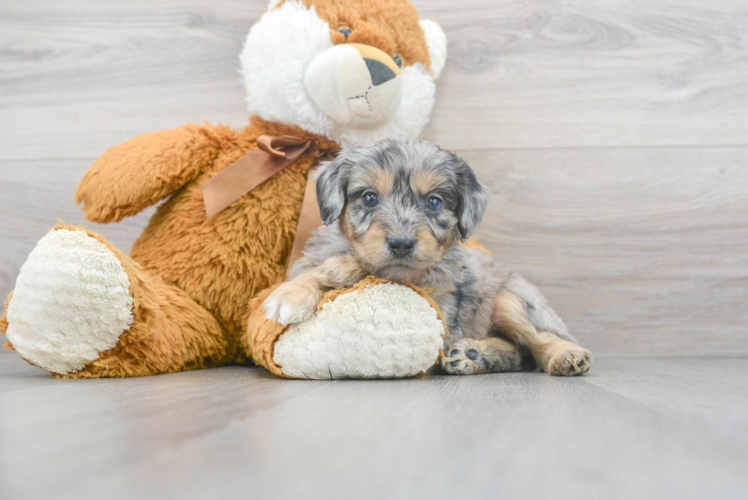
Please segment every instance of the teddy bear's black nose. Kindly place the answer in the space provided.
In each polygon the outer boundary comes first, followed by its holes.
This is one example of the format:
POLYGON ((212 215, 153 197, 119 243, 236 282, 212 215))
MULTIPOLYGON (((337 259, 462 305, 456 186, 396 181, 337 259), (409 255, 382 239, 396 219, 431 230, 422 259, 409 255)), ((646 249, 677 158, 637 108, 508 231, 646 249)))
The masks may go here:
POLYGON ((388 239, 388 245, 390 249, 391 253, 397 257, 404 257, 412 253, 415 245, 415 239, 407 237, 396 237, 388 239))
POLYGON ((377 60, 370 58, 364 58, 364 60, 371 76, 373 86, 377 86, 395 78, 397 76, 393 70, 383 63, 377 60))

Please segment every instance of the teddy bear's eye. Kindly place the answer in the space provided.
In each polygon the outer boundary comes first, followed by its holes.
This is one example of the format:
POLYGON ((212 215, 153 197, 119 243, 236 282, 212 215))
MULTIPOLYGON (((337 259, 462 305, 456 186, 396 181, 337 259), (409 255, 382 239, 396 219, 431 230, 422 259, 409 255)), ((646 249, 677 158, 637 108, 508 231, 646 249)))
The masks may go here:
POLYGON ((402 68, 403 66, 403 59, 397 54, 393 54, 393 59, 399 68, 402 68))
POLYGON ((352 32, 351 28, 347 26, 342 26, 338 28, 338 32, 344 35, 346 40, 346 42, 348 38, 352 32))

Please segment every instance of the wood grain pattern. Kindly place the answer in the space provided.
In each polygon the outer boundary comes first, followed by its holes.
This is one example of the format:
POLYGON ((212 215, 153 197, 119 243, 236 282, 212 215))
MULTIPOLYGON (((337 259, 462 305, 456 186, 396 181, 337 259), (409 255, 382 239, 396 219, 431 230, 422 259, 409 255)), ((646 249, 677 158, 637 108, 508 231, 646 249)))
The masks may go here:
POLYGON ((510 262, 540 286, 576 336, 595 351, 621 355, 722 356, 748 356, 748 250, 748 148, 614 148, 489 151, 460 151, 494 193, 485 221, 476 236, 499 258, 510 262))
POLYGON ((49 0, 31 4, 18 0, 0 4, 0 55, 0 65, 3 69, 0 82, 0 153, 5 160, 90 158, 98 156, 107 148, 140 133, 206 120, 241 126, 248 121, 238 67, 238 56, 248 29, 266 7, 267 1, 216 2, 169 0, 135 0, 126 2, 86 0, 62 3, 49 0))
MULTIPOLYGON (((539 284, 579 338, 599 353, 633 356, 748 356, 747 261, 748 209, 748 52, 746 47, 748 7, 736 0, 696 1, 653 0, 645 3, 618 0, 545 2, 538 0, 436 0, 416 2, 423 16, 439 21, 448 33, 450 56, 438 88, 437 106, 425 136, 464 155, 494 191, 494 199, 479 235, 498 257, 507 260, 539 284)), ((75 0, 67 2, 11 0, 0 4, 0 249, 0 296, 8 293, 29 251, 58 218, 73 224, 84 220, 72 203, 74 188, 90 163, 108 147, 140 133, 206 119, 242 127, 247 120, 236 60, 246 31, 266 6, 266 1, 134 0, 125 4, 111 0, 75 0)), ((87 224, 127 250, 153 210, 110 227, 87 224)))
MULTIPOLYGON (((748 5, 734 0, 709 2, 661 0, 645 2, 604 0, 593 3, 578 1, 470 0, 455 5, 454 0, 416 2, 423 15, 441 22, 449 37, 450 57, 438 89, 437 106, 425 136, 451 149, 657 145, 745 145, 748 134, 748 31, 748 5)), ((0 144, 5 159, 81 157, 82 151, 99 152, 138 133, 205 119, 239 125, 246 121, 236 58, 247 30, 263 10, 267 2, 210 2, 166 0, 135 0, 124 5, 116 1, 36 2, 30 4, 17 0, 0 5, 0 37, 3 91, 0 95, 3 117, 0 144)))
POLYGON ((433 17, 445 27, 449 40, 448 66, 438 90, 436 112, 426 134, 433 140, 451 149, 534 148, 582 146, 745 145, 748 134, 748 30, 748 4, 732 0, 718 0, 714 2, 657 0, 644 2, 609 0, 590 2, 579 0, 552 2, 517 0, 467 0, 456 10, 452 0, 421 3, 421 15, 433 17))
POLYGON ((340 499, 569 498, 622 499, 743 498, 748 484, 745 473, 748 466, 748 367, 743 360, 600 360, 588 375, 572 379, 552 378, 538 372, 456 377, 435 377, 393 381, 291 381, 274 378, 259 368, 232 367, 136 379, 57 381, 6 352, 0 355, 0 497, 7 500, 54 497, 62 500, 105 496, 109 499, 156 498, 321 498, 340 499))

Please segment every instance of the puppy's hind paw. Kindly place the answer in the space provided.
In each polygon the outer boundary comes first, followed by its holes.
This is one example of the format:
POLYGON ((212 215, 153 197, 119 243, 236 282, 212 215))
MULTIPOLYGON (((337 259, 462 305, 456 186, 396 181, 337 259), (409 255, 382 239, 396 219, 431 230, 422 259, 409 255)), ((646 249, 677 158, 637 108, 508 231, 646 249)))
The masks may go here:
POLYGON ((483 339, 485 340, 462 339, 450 345, 446 351, 447 355, 442 358, 441 363, 442 368, 449 374, 462 375, 516 371, 522 370, 522 357, 517 347, 502 339, 496 338, 483 339))
POLYGON ((286 325, 303 322, 311 317, 315 312, 322 293, 318 288, 291 282, 287 282, 282 284, 265 299, 263 306, 266 318, 281 324, 286 325))
POLYGON ((547 372, 552 375, 571 376, 580 375, 588 371, 592 362, 592 356, 590 351, 578 346, 574 345, 565 348, 556 354, 548 361, 547 372))

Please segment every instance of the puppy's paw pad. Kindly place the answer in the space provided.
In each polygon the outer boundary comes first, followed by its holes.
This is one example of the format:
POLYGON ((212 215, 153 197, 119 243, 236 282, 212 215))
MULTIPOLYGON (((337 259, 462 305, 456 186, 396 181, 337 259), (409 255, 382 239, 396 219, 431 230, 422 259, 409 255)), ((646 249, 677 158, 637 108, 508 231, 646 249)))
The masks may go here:
POLYGON ((581 375, 589 370, 592 360, 592 356, 589 350, 576 346, 566 348, 551 358, 549 362, 547 372, 552 375, 569 376, 581 375))
POLYGON ((449 374, 458 375, 467 375, 484 372, 481 362, 481 355, 477 350, 472 348, 472 344, 469 339, 463 339, 448 347, 445 351, 449 354, 441 359, 441 367, 449 374))

